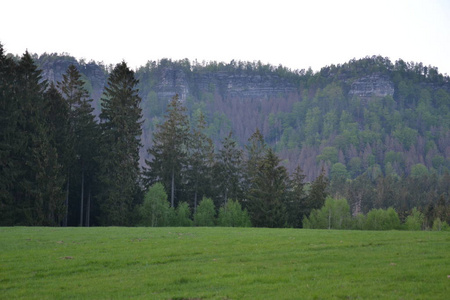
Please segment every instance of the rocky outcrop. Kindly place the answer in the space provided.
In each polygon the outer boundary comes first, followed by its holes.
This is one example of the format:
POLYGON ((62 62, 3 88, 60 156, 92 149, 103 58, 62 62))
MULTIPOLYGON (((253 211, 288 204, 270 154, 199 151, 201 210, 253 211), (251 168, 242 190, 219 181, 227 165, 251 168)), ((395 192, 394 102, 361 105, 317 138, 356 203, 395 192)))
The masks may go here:
POLYGON ((172 68, 174 67, 169 67, 161 70, 158 75, 157 82, 155 86, 155 90, 157 94, 159 99, 168 99, 172 98, 175 94, 179 95, 181 101, 185 101, 190 89, 186 74, 182 69, 172 68))
POLYGON ((390 78, 385 75, 373 74, 366 76, 362 77, 356 80, 351 84, 351 88, 349 92, 349 96, 357 96, 364 100, 368 100, 372 97, 378 97, 393 96, 394 92, 394 84, 390 78))
POLYGON ((203 91, 213 90, 218 93, 224 98, 237 98, 246 99, 250 98, 255 99, 267 99, 280 96, 283 97, 291 93, 296 93, 298 90, 295 84, 273 73, 253 75, 243 73, 216 72, 214 73, 202 73, 194 75, 196 88, 203 91))

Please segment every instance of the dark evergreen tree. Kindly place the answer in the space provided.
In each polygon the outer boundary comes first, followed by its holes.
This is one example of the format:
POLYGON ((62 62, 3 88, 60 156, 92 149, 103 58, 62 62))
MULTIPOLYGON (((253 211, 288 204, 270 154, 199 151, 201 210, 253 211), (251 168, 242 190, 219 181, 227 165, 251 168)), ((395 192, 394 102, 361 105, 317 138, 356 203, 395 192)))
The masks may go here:
POLYGON ((16 155, 22 158, 21 173, 18 181, 14 185, 16 189, 15 196, 19 212, 18 219, 20 223, 30 225, 56 225, 60 222, 58 212, 59 202, 63 201, 62 186, 64 178, 61 174, 61 166, 58 162, 57 152, 51 141, 52 133, 47 121, 49 114, 49 106, 44 94, 47 84, 41 77, 41 72, 37 68, 27 51, 18 64, 18 84, 20 88, 17 93, 20 115, 18 119, 18 138, 20 139, 21 149, 16 155))
POLYGON ((284 227, 286 224, 286 211, 287 191, 289 184, 289 179, 287 171, 285 167, 280 165, 281 160, 277 156, 271 148, 269 147, 263 160, 258 164, 258 171, 253 182, 248 201, 248 209, 253 225, 257 227, 284 227))
POLYGON ((216 192, 218 199, 216 206, 226 205, 228 199, 231 199, 241 201, 243 197, 242 185, 243 179, 243 168, 242 164, 243 158, 243 153, 232 136, 232 132, 230 132, 226 138, 222 142, 222 147, 216 156, 216 162, 214 166, 214 177, 216 192))
POLYGON ((267 150, 267 146, 264 140, 264 138, 258 128, 248 140, 248 144, 245 146, 246 152, 247 157, 245 162, 244 183, 244 189, 247 193, 251 188, 252 182, 253 182, 258 172, 258 167, 263 159, 265 155, 267 150))
POLYGON ((146 185, 150 186, 157 182, 162 182, 166 190, 170 192, 170 199, 171 207, 175 207, 176 202, 180 202, 176 198, 176 192, 181 191, 183 174, 186 169, 187 163, 188 145, 190 137, 189 121, 186 113, 186 109, 179 100, 179 96, 175 95, 168 105, 164 123, 158 126, 153 138, 153 146, 147 150, 152 159, 145 161, 148 167, 146 171, 146 185))
MULTIPOLYGON (((69 177, 66 183, 66 224, 69 206, 71 207, 72 225, 76 224, 83 225, 85 197, 90 195, 90 188, 88 193, 85 192, 85 186, 92 187, 94 178, 93 174, 96 168, 94 157, 95 158, 97 151, 97 142, 100 136, 98 126, 94 119, 93 108, 91 104, 92 100, 84 86, 85 82, 81 79, 81 75, 74 65, 70 65, 64 75, 63 73, 63 79, 58 85, 64 98, 69 111, 67 120, 68 124, 68 129, 65 138, 66 145, 65 166, 69 177), (69 188, 73 191, 79 191, 79 193, 69 193, 69 188), (69 205, 69 195, 71 200, 69 205)), ((86 209, 86 215, 88 216, 89 209, 86 209)))
POLYGON ((99 178, 102 186, 99 196, 101 225, 132 225, 131 215, 136 201, 136 197, 140 194, 139 181, 140 176, 139 157, 141 131, 141 110, 140 105, 141 99, 136 88, 138 82, 134 76, 134 72, 129 69, 126 63, 122 62, 116 65, 109 76, 102 103, 102 111, 100 115, 102 131, 102 143, 99 153, 100 173, 99 178))
POLYGON ((14 190, 15 185, 21 173, 20 166, 21 157, 16 155, 19 151, 21 147, 17 124, 20 111, 19 111, 17 98, 15 92, 17 91, 16 74, 16 70, 17 66, 13 60, 5 56, 2 44, 0 44, 0 192, 0 225, 14 225, 15 221, 15 214, 16 208, 14 190))
MULTIPOLYGON (((66 194, 65 190, 67 179, 67 165, 70 153, 69 142, 68 138, 69 134, 69 107, 52 81, 49 88, 45 93, 45 97, 48 104, 48 112, 47 123, 49 127, 51 135, 50 136, 51 145, 55 148, 57 156, 57 160, 61 168, 60 170, 59 187, 62 194, 66 194)), ((49 203, 54 209, 55 211, 56 220, 60 221, 65 219, 67 204, 60 198, 56 199, 48 199, 53 202, 49 203)))
POLYGON ((307 201, 307 195, 305 189, 305 181, 306 175, 303 174, 303 171, 299 165, 292 174, 292 178, 290 184, 289 195, 288 200, 286 204, 286 209, 287 225, 296 228, 302 227, 302 223, 303 217, 307 215, 309 212, 307 201))
POLYGON ((211 139, 205 135, 206 123, 203 115, 201 112, 197 117, 196 126, 193 130, 189 143, 188 167, 186 171, 187 183, 194 195, 193 207, 195 215, 198 202, 198 199, 202 199, 204 195, 209 192, 212 181, 212 169, 214 162, 214 148, 211 139))
POLYGON ((306 210, 307 208, 307 213, 309 216, 309 212, 313 209, 319 209, 324 205, 326 197, 328 195, 326 190, 328 185, 328 180, 326 176, 325 175, 325 171, 323 167, 320 174, 311 184, 310 192, 308 196, 306 210))

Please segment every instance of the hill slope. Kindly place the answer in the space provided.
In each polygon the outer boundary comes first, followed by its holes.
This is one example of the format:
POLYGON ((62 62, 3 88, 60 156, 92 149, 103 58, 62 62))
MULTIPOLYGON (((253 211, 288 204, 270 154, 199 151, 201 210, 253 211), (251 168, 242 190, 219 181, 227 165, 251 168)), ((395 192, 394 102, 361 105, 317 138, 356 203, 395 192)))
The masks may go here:
MULTIPOLYGON (((269 144, 275 148, 290 171, 300 164, 304 170, 308 180, 315 179, 323 165, 329 174, 336 163, 344 164, 349 176, 354 178, 368 171, 371 175, 394 173, 399 176, 409 175, 415 165, 422 164, 430 171, 441 174, 450 167, 450 79, 439 74, 437 68, 424 66, 419 63, 392 62, 386 58, 375 56, 351 61, 342 65, 324 67, 317 74, 309 70, 292 71, 281 66, 276 67, 255 62, 233 61, 227 64, 213 62, 206 64, 192 63, 188 60, 174 61, 164 59, 157 62, 150 62, 136 71, 136 77, 140 80, 139 87, 145 121, 144 125, 142 157, 146 155, 145 149, 151 145, 152 132, 163 116, 168 100, 177 92, 187 107, 190 115, 200 110, 207 116, 209 134, 217 145, 230 130, 242 145, 258 127, 269 144)), ((59 81, 69 64, 74 63, 85 76, 86 84, 93 97, 97 114, 102 91, 110 68, 101 64, 80 62, 69 56, 45 55, 35 57, 47 80, 59 81)))

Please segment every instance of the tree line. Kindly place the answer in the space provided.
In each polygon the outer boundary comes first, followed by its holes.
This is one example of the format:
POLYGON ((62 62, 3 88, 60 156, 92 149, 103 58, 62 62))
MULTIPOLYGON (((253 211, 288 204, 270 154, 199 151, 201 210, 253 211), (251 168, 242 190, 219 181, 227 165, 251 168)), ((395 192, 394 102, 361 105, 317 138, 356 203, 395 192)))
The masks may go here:
POLYGON ((144 173, 139 169, 139 155, 142 119, 137 84, 134 74, 124 62, 117 64, 111 72, 102 99, 100 116, 97 120, 92 112, 91 100, 77 69, 72 64, 67 70, 62 81, 55 84, 42 80, 41 73, 27 51, 18 61, 6 56, 0 47, 1 113, 1 219, 2 225, 24 225, 65 226, 116 225, 129 226, 138 224, 140 206, 143 202, 145 189, 159 182, 170 195, 170 206, 174 208, 186 205, 196 214, 199 201, 205 197, 213 199, 215 209, 237 201, 247 209, 253 225, 267 227, 300 226, 301 214, 310 209, 321 207, 325 198, 326 178, 322 174, 311 186, 311 191, 308 196, 304 189, 304 177, 300 168, 291 178, 273 150, 266 145, 259 130, 250 138, 245 152, 239 148, 231 133, 222 142, 221 148, 216 152, 211 141, 205 133, 205 120, 201 113, 190 123, 185 108, 176 95, 169 103, 164 121, 157 126, 152 147, 148 149, 151 159, 147 161, 144 173))
MULTIPOLYGON (((188 112, 186 105, 175 95, 168 103, 163 117, 154 123, 151 146, 147 149, 149 158, 141 170, 139 163, 143 121, 139 83, 135 74, 123 61, 112 68, 101 101, 101 112, 98 118, 93 114, 92 101, 81 75, 75 66, 69 66, 61 81, 50 84, 43 79, 31 56, 27 52, 18 60, 6 56, 0 46, 1 127, 0 144, 1 225, 20 225, 75 226, 108 225, 131 226, 141 224, 210 224, 201 221, 205 205, 211 209, 211 202, 219 219, 224 218, 225 211, 234 211, 244 219, 243 223, 261 227, 301 227, 312 211, 322 209, 328 195, 338 198, 343 195, 348 199, 352 214, 367 213, 373 209, 394 207, 404 222, 415 206, 423 211, 435 211, 438 199, 445 205, 450 183, 448 172, 441 170, 439 175, 418 164, 412 167, 410 177, 396 171, 404 158, 398 152, 392 151, 384 156, 384 170, 379 167, 375 150, 367 142, 362 161, 355 156, 347 162, 347 151, 352 151, 351 118, 345 118, 345 110, 341 115, 343 137, 342 144, 348 149, 344 155, 334 146, 323 147, 312 168, 322 165, 319 175, 311 183, 306 182, 306 176, 300 165, 290 174, 275 150, 266 143, 261 131, 256 130, 242 148, 230 131, 216 146, 211 139, 206 117, 201 109, 188 112), (167 206, 164 201, 158 202, 148 195, 158 183, 168 195, 168 209, 163 215, 164 222, 149 221, 144 212, 152 212, 153 205, 167 206)), ((314 107, 300 110, 302 101, 294 112, 307 114, 305 131, 324 116, 320 113, 314 118, 314 107)), ((328 101, 326 97, 313 103, 316 109, 328 101)), ((331 86, 327 94, 339 94, 339 88, 331 86)), ((399 139, 409 133, 398 129, 399 139)), ((288 122, 297 120, 286 115, 288 122)), ((314 138, 313 129, 307 138, 314 138)), ((448 221, 448 213, 441 218, 448 221)))

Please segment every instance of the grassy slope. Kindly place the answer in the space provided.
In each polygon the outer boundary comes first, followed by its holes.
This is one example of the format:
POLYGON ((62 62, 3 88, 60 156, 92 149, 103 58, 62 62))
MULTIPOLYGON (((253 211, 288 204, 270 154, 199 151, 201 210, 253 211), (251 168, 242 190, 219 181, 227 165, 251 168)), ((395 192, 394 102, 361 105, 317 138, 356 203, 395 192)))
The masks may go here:
POLYGON ((352 299, 356 298, 405 299, 445 299, 450 293, 450 232, 375 232, 278 229, 191 228, 0 228, 0 299, 25 298, 87 298, 91 299, 110 298, 182 299, 186 298, 217 299, 250 299, 337 298, 352 299))

